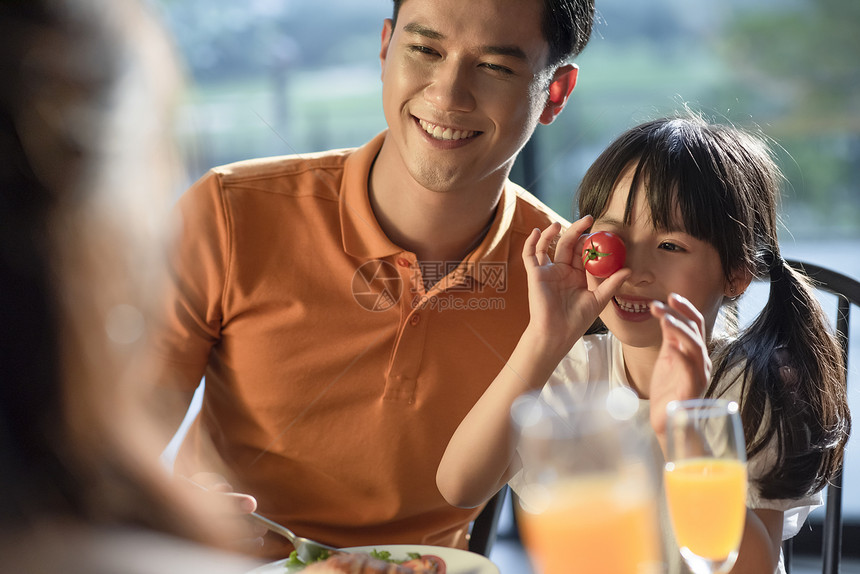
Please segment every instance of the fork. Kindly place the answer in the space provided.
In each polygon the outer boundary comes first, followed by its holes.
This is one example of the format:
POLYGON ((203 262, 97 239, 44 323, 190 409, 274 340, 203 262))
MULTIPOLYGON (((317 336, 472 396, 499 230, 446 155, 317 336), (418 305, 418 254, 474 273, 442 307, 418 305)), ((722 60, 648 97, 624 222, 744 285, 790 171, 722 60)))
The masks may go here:
MULTIPOLYGON (((339 549, 298 535, 286 527, 263 516, 253 511, 247 516, 252 520, 260 524, 264 525, 267 529, 284 537, 293 545, 299 559, 306 564, 326 557, 341 552, 339 549)), ((185 482, 201 490, 210 491, 207 487, 185 476, 177 475, 185 482)))
POLYGON ((295 548, 298 558, 304 562, 308 563, 325 558, 341 551, 334 547, 297 535, 288 528, 257 513, 254 512, 249 515, 251 519, 263 525, 271 531, 281 535, 290 541, 295 548))

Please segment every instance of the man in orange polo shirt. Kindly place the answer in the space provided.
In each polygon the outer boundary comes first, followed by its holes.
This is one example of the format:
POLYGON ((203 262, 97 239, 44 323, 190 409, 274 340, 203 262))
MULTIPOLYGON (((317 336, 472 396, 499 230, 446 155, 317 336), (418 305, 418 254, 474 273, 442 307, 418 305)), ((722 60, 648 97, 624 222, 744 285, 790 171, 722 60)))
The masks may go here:
MULTIPOLYGON (((465 547, 468 525, 479 511, 448 506, 435 487, 435 471, 452 432, 505 363, 528 319, 526 278, 520 255, 529 232, 563 219, 507 178, 516 156, 539 122, 547 124, 562 110, 576 82, 577 68, 566 61, 585 47, 593 20, 593 0, 395 0, 394 18, 384 22, 380 55, 387 130, 359 149, 240 162, 211 170, 181 198, 178 208, 183 223, 174 260, 174 280, 166 325, 157 338, 171 373, 164 383, 180 389, 187 403, 204 373, 206 388, 201 412, 178 454, 177 471, 187 475, 214 470, 228 477, 236 491, 254 495, 260 512, 303 535, 337 546, 406 543, 465 547), (209 445, 223 463, 215 468, 200 455, 209 445)), ((273 558, 286 556, 290 546, 268 539, 261 555, 273 558)))

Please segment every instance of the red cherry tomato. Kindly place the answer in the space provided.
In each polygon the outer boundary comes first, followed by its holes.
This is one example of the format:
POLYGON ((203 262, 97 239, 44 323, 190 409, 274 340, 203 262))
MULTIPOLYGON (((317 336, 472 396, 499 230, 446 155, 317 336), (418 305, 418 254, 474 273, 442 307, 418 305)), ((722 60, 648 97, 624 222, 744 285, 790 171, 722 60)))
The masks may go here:
POLYGON ((603 278, 607 277, 623 267, 626 259, 626 248, 622 239, 614 233, 600 231, 587 236, 582 253, 582 259, 585 270, 596 277, 603 278))

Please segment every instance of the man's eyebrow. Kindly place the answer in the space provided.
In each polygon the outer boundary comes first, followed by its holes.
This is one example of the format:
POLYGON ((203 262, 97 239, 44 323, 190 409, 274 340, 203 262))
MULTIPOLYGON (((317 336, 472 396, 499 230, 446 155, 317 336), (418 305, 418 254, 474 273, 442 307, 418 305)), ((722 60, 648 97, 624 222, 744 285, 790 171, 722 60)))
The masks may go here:
MULTIPOLYGON (((519 59, 526 60, 527 56, 523 49, 515 45, 501 45, 499 46, 487 46, 482 49, 484 53, 496 55, 513 57, 519 59)), ((422 36, 430 39, 439 40, 444 39, 445 35, 433 29, 418 23, 412 22, 405 25, 403 29, 405 32, 422 36)))
POLYGON ((403 31, 414 34, 437 40, 445 38, 445 36, 439 32, 428 27, 417 23, 409 23, 404 26, 403 31))
POLYGON ((527 60, 527 55, 520 47, 513 45, 509 45, 507 46, 488 46, 484 48, 484 51, 489 54, 513 57, 522 60, 527 60))

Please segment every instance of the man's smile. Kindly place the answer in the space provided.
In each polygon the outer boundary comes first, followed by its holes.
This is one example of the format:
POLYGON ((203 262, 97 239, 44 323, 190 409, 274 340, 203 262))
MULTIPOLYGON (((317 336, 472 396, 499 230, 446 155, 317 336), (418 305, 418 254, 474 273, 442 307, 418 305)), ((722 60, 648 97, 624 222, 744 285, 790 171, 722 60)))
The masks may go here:
POLYGON ((470 130, 464 130, 441 126, 419 118, 418 122, 423 130, 432 137, 439 140, 458 140, 470 138, 481 132, 470 130))

